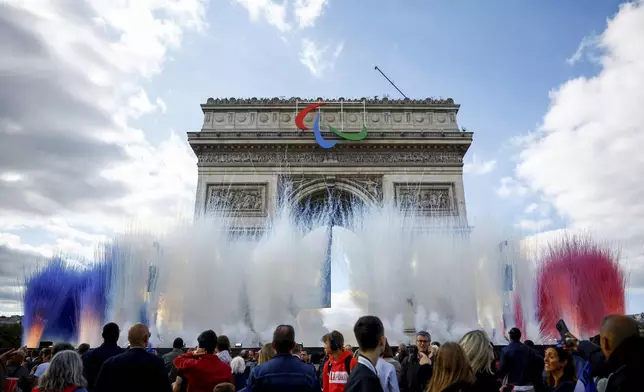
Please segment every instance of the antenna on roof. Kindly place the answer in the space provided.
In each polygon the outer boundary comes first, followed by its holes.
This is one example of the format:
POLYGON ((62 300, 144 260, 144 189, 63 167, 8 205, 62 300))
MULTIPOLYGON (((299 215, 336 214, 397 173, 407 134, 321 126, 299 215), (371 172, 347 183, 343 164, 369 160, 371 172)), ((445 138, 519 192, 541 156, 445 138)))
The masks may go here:
POLYGON ((375 70, 377 70, 381 74, 404 98, 409 99, 394 83, 390 80, 378 66, 375 66, 375 70))

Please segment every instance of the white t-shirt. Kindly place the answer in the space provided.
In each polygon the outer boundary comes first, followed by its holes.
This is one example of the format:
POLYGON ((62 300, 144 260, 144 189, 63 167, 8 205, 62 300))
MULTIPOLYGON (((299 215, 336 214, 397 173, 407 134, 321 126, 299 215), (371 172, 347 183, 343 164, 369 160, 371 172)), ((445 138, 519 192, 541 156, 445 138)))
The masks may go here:
POLYGON ((48 368, 50 364, 49 362, 45 362, 47 363, 43 363, 37 366, 35 373, 34 371, 34 376, 39 377, 41 377, 45 372, 48 368))

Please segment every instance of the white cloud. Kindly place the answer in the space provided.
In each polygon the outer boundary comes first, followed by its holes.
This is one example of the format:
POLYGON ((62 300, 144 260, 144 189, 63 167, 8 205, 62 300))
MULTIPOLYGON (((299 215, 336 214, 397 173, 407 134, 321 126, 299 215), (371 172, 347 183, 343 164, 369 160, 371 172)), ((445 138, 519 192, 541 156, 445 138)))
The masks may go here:
POLYGON ((286 0, 281 3, 275 2, 271 0, 235 0, 248 10, 251 20, 256 22, 263 18, 270 24, 275 27, 281 32, 289 32, 292 28, 291 24, 287 21, 287 4, 286 0))
MULTIPOLYGON (((551 103, 537 135, 523 147, 517 169, 518 179, 551 200, 558 214, 570 221, 570 228, 591 228, 600 238, 614 241, 621 246, 625 259, 636 260, 642 257, 642 241, 644 234, 644 183, 640 180, 644 169, 644 155, 640 152, 644 141, 644 112, 641 107, 644 97, 644 40, 633 38, 644 36, 644 2, 638 1, 623 4, 597 41, 597 48, 602 54, 599 60, 601 71, 593 77, 581 77, 570 80, 550 93, 551 103)), ((641 265, 637 260, 634 265, 641 265)))
POLYGON ((525 196, 528 192, 528 188, 526 187, 518 181, 511 177, 503 177, 500 181, 500 185, 496 192, 500 197, 505 198, 513 196, 517 197, 521 197, 525 196))
POLYGON ((328 0, 296 0, 295 5, 295 14, 300 28, 310 27, 314 26, 316 21, 321 15, 323 11, 324 6, 328 4, 328 0))
POLYGON ((313 76, 321 78, 329 70, 333 70, 337 59, 343 50, 344 44, 342 43, 337 44, 333 52, 329 54, 330 46, 320 47, 316 42, 306 38, 303 38, 301 42, 302 46, 300 53, 300 62, 307 67, 313 76))
POLYGON ((487 174, 491 172, 496 168, 497 162, 496 160, 481 161, 477 159, 476 154, 472 154, 472 161, 464 164, 463 168, 463 172, 468 174, 479 175, 487 174))
MULTIPOLYGON (((26 260, 63 252, 91 258, 95 244, 135 223, 140 227, 162 228, 179 218, 190 216, 193 208, 196 158, 182 138, 168 129, 169 137, 159 145, 151 144, 142 130, 131 128, 131 119, 168 109, 161 98, 151 100, 141 83, 162 71, 169 52, 179 47, 185 32, 201 32, 205 27, 205 0, 152 0, 129 2, 90 0, 71 2, 30 2, 6 0, 0 18, 0 83, 4 86, 0 91, 0 196, 0 256, 2 264, 0 277, 16 276, 26 260)), ((6 298, 0 298, 0 308, 7 308, 6 298)))
POLYGON ((541 231, 548 227, 552 224, 552 220, 548 219, 540 219, 536 220, 528 219, 522 219, 514 226, 520 229, 528 231, 537 232, 541 231))

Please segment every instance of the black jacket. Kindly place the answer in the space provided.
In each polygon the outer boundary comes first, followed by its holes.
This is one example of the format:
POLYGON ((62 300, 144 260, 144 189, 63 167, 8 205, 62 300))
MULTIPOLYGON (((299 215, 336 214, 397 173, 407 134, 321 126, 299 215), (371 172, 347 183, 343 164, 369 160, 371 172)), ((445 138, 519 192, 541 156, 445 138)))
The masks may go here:
POLYGON ((171 388, 164 364, 163 359, 147 352, 142 348, 132 348, 124 353, 113 357, 105 361, 96 380, 96 387, 98 392, 171 392, 171 388))
POLYGON ((82 359, 83 363, 83 374, 87 382, 87 388, 89 392, 93 392, 96 391, 94 384, 101 368, 104 362, 110 358, 125 352, 125 350, 119 347, 117 344, 104 343, 96 348, 91 350, 83 355, 82 359))
POLYGON ((634 337, 626 340, 619 345, 606 361, 606 370, 610 373, 605 392, 635 392, 644 390, 644 339, 640 337, 634 337))
POLYGON ((424 391, 431 377, 432 371, 432 365, 423 365, 421 366, 418 360, 414 360, 410 357, 406 357, 401 364, 401 376, 399 381, 400 391, 403 392, 420 392, 424 391))
POLYGON ((378 377, 373 371, 366 366, 360 363, 358 363, 351 372, 345 388, 345 392, 384 392, 378 377))

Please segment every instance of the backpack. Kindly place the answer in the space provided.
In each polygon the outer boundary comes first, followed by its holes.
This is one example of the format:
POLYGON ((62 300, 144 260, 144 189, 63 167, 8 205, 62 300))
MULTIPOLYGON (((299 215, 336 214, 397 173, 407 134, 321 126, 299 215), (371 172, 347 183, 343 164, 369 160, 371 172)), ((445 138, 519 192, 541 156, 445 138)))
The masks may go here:
MULTIPOLYGON (((351 362, 353 358, 352 356, 347 356, 344 361, 346 370, 348 375, 351 373, 351 362)), ((328 364, 328 368, 327 373, 328 371, 328 377, 330 378, 331 371, 332 365, 331 361, 329 359, 328 364)))

